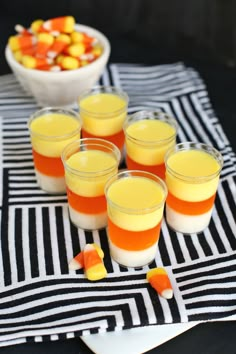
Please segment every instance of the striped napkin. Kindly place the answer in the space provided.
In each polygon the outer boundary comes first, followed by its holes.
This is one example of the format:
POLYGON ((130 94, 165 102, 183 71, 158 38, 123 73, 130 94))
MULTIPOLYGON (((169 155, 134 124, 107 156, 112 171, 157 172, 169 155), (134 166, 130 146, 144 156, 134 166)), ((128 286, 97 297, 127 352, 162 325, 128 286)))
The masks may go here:
POLYGON ((189 236, 171 231, 163 220, 159 246, 155 261, 148 266, 137 269, 123 268, 111 260, 109 255, 106 229, 89 232, 76 228, 70 223, 66 195, 50 196, 38 188, 34 172, 27 121, 30 115, 39 108, 32 97, 24 93, 12 74, 0 77, 0 129, 1 143, 0 180, 1 220, 0 259, 0 346, 33 341, 47 341, 150 325, 222 319, 236 315, 236 159, 225 133, 212 107, 203 81, 195 70, 180 63, 166 65, 148 66, 125 64, 112 64, 106 68, 100 83, 104 85, 113 85, 121 88, 127 92, 130 98, 129 113, 147 109, 161 110, 175 117, 179 124, 178 141, 201 141, 212 145, 222 152, 224 159, 224 166, 210 226, 202 233, 189 236), (92 242, 100 244, 106 254, 104 260, 108 273, 107 278, 97 282, 89 282, 81 271, 68 271, 68 263, 86 244, 92 242), (164 266, 169 274, 174 290, 174 298, 168 301, 158 296, 145 279, 146 271, 156 266, 164 266))

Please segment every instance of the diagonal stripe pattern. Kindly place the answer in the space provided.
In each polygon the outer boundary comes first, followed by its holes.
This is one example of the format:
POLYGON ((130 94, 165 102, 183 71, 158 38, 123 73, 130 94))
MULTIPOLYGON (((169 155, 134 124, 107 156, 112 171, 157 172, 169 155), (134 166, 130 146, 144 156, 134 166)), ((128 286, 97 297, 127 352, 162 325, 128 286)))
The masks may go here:
POLYGON ((66 195, 50 196, 38 188, 34 172, 30 140, 27 124, 30 115, 39 108, 32 97, 25 93, 11 74, 0 77, 0 131, 1 139, 0 150, 1 154, 0 195, 1 204, 0 213, 1 230, 0 249, 0 346, 35 341, 46 341, 71 338, 92 333, 99 333, 148 325, 220 319, 236 314, 236 214, 236 157, 210 102, 204 82, 195 70, 180 63, 166 65, 148 66, 129 64, 111 64, 104 72, 99 84, 117 86, 126 91, 130 97, 129 114, 144 109, 157 109, 174 116, 178 122, 178 141, 200 141, 215 146, 224 156, 224 165, 210 226, 202 233, 189 236, 170 230, 164 220, 155 262, 140 269, 122 268, 110 258, 106 230, 85 231, 74 227, 69 219, 66 195), (86 244, 97 242, 105 252, 104 262, 108 272, 108 277, 98 282, 90 282, 86 280, 82 271, 69 271, 68 263, 86 244), (174 290, 174 298, 168 301, 158 296, 146 281, 146 271, 157 266, 165 266, 171 279, 174 290))

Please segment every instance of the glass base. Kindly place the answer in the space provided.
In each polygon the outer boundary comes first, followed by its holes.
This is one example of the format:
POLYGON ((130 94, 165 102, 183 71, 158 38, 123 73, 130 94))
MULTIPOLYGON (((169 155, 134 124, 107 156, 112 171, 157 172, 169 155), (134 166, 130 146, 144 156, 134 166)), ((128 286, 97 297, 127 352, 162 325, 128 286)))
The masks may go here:
POLYGON ((168 225, 173 231, 182 233, 188 235, 199 233, 203 232, 208 226, 211 218, 213 208, 211 209, 207 212, 203 214, 197 215, 191 215, 181 214, 175 211, 167 205, 166 206, 166 221, 168 225))
POLYGON ((66 194, 66 186, 64 177, 57 177, 47 176, 36 170, 35 171, 37 182, 38 184, 41 189, 49 194, 54 194, 52 195, 59 194, 66 194))
POLYGON ((105 228, 107 225, 107 212, 102 213, 98 214, 87 214, 81 213, 75 210, 69 205, 69 213, 71 222, 78 228, 80 228, 89 231, 93 230, 97 230, 105 228))
POLYGON ((133 251, 122 249, 113 244, 109 239, 110 254, 113 260, 121 266, 123 267, 136 268, 140 268, 145 266, 153 262, 155 258, 157 250, 157 243, 146 249, 142 250, 133 251))

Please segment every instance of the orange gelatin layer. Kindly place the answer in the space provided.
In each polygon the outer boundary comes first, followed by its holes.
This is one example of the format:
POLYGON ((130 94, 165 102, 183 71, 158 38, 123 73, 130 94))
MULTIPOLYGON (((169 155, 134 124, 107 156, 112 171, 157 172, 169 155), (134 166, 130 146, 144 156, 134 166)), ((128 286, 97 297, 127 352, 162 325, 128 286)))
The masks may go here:
POLYGON ((161 221, 153 228, 147 230, 141 231, 130 231, 119 227, 112 222, 110 218, 108 218, 108 223, 109 237, 112 243, 119 248, 131 251, 138 251, 146 249, 153 245, 157 242, 159 238, 161 225, 161 221))
POLYGON ((126 164, 129 170, 141 170, 152 173, 158 176, 163 179, 165 179, 165 163, 157 165, 144 165, 136 162, 127 155, 126 158, 126 164))
POLYGON ((125 139, 123 130, 115 134, 107 136, 96 136, 90 133, 83 129, 82 130, 82 137, 85 138, 99 138, 107 140, 115 144, 120 150, 123 148, 124 142, 125 139))
POLYGON ((166 203, 168 206, 177 212, 188 215, 200 215, 205 213, 209 211, 213 206, 215 199, 216 194, 205 200, 197 202, 193 202, 185 201, 175 197, 174 195, 169 192, 168 193, 166 203))
POLYGON ((67 189, 68 204, 75 210, 82 213, 89 214, 98 214, 106 212, 106 200, 105 195, 103 195, 95 197, 85 197, 77 194, 73 192, 68 188, 67 189))
POLYGON ((64 167, 62 162, 61 157, 50 157, 42 155, 37 152, 33 149, 32 151, 33 155, 34 163, 36 169, 43 174, 48 176, 57 177, 63 177, 64 175, 64 167))

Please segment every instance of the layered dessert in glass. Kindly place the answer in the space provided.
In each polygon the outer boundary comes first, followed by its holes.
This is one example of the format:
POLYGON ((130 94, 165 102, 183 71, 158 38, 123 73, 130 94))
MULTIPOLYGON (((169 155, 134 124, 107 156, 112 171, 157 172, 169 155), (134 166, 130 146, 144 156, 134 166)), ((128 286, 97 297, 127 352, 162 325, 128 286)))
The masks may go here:
POLYGON ((129 99, 127 94, 123 91, 117 88, 110 86, 99 86, 87 91, 86 91, 79 96, 79 109, 81 118, 83 123, 82 134, 82 138, 101 138, 109 141, 113 143, 122 151, 124 144, 124 139, 123 124, 127 115, 127 108, 129 99))
POLYGON ((61 159, 61 154, 64 147, 73 141, 80 138, 81 128, 81 122, 78 115, 75 111, 67 109, 47 107, 36 112, 30 117, 28 125, 31 137, 32 152, 33 156, 35 172, 38 184, 40 188, 49 193, 54 194, 66 193, 66 188, 64 176, 64 168, 61 159))
POLYGON ((176 147, 168 152, 165 159, 166 163, 166 182, 168 189, 168 196, 166 202, 166 219, 169 226, 176 231, 189 234, 203 231, 209 224, 211 217, 219 181, 220 174, 223 164, 223 159, 219 151, 207 144, 190 142, 176 144, 176 147))
POLYGON ((107 212, 106 201, 104 191, 104 187, 108 179, 112 176, 117 173, 120 160, 120 150, 114 144, 102 139, 85 138, 76 141, 66 146, 62 153, 62 160, 64 165, 70 218, 73 224, 77 227, 88 230, 99 229, 103 228, 107 226, 107 212))
POLYGON ((129 171, 127 170, 119 173, 108 180, 105 189, 107 202, 108 222, 108 233, 110 252, 113 259, 122 266, 133 267, 140 267, 148 264, 154 260, 157 250, 157 246, 159 238, 164 206, 167 193, 166 184, 158 177, 144 171, 129 171))
POLYGON ((177 126, 177 122, 171 116, 159 111, 140 111, 128 117, 124 124, 126 152, 126 164, 129 169, 134 169, 143 170, 155 174, 163 179, 165 178, 165 168, 164 157, 169 148, 174 146, 176 142, 177 126))

